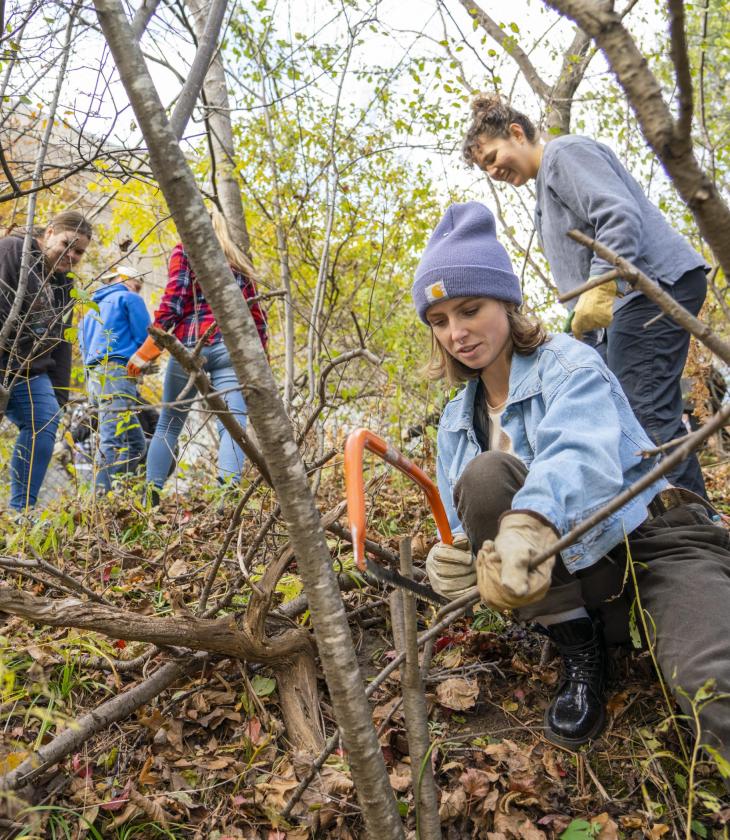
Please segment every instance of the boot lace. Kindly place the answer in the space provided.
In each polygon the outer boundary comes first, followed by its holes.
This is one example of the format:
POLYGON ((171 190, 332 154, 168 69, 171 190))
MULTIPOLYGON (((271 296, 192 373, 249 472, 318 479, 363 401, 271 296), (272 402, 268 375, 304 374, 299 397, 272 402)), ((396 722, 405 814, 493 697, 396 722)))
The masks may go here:
POLYGON ((595 638, 586 642, 570 645, 561 643, 557 645, 563 661, 563 675, 565 681, 586 683, 592 687, 601 687, 603 680, 603 657, 599 641, 595 638))

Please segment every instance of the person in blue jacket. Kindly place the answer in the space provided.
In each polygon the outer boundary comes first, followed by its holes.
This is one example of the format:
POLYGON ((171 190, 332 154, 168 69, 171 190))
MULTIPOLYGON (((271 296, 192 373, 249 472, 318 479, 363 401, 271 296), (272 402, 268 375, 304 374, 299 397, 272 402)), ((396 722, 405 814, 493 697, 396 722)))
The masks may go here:
POLYGON ((417 313, 432 333, 432 353, 428 374, 465 387, 447 404, 440 420, 437 438, 437 480, 454 537, 454 545, 435 544, 425 565, 434 590, 453 600, 476 584, 484 602, 495 609, 514 609, 520 620, 533 622, 552 639, 562 658, 563 678, 543 720, 546 738, 572 749, 599 735, 605 721, 604 642, 628 642, 630 601, 637 596, 648 616, 658 663, 685 714, 691 714, 691 700, 702 687, 716 691, 716 700, 700 707, 701 742, 730 760, 730 609, 730 533, 712 522, 713 511, 701 496, 671 487, 661 477, 562 551, 550 557, 552 545, 650 471, 658 458, 642 455, 653 446, 633 412, 618 381, 594 349, 564 334, 551 335, 521 313, 522 289, 505 250, 496 239, 494 216, 483 204, 452 204, 433 232, 416 271, 412 292, 417 313), (638 585, 638 594, 624 581, 629 556, 638 585), (538 566, 532 561, 548 555, 538 566))
POLYGON ((132 267, 120 265, 100 278, 106 283, 92 295, 92 300, 98 308, 98 312, 88 312, 82 321, 79 336, 84 364, 86 368, 90 396, 99 404, 99 442, 95 483, 97 490, 105 492, 110 490, 115 476, 133 471, 145 453, 146 441, 135 411, 138 404, 136 379, 127 375, 127 363, 136 350, 147 338, 147 329, 151 320, 141 293, 144 275, 132 267))
MULTIPOLYGON (((500 95, 479 95, 472 102, 472 120, 463 142, 463 157, 493 178, 519 188, 534 179, 536 195, 535 227, 558 290, 563 294, 612 269, 612 265, 567 236, 567 231, 577 228, 628 260, 695 316, 699 313, 707 293, 706 262, 667 221, 609 147, 585 136, 563 135, 544 143, 529 118, 509 105, 500 95)), ((690 335, 640 292, 633 291, 627 280, 617 279, 588 290, 567 305, 572 311, 571 332, 595 346, 619 381, 635 413, 656 446, 685 435, 681 378, 689 347, 690 335)), ((698 458, 693 454, 670 472, 668 478, 674 484, 707 497, 698 458)))

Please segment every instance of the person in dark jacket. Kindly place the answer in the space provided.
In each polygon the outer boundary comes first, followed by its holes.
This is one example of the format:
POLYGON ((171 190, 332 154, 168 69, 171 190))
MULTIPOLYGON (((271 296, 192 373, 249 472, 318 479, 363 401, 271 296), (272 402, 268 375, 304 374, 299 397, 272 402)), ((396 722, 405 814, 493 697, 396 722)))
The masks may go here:
POLYGON ((141 294, 143 275, 133 267, 120 265, 101 278, 106 284, 92 294, 92 300, 98 308, 97 312, 88 312, 82 320, 79 337, 84 364, 86 368, 89 394, 99 407, 99 445, 97 451, 95 485, 97 489, 106 492, 110 490, 113 476, 134 471, 145 453, 146 441, 136 410, 139 404, 136 379, 127 375, 127 363, 139 345, 146 340, 150 317, 141 294))
MULTIPOLYGON (((480 95, 472 103, 472 120, 462 145, 465 161, 476 165, 494 179, 519 187, 534 179, 536 192, 535 228, 559 292, 568 293, 594 277, 607 273, 613 266, 567 236, 569 229, 579 229, 631 262, 691 313, 697 316, 704 302, 707 288, 705 259, 670 225, 610 148, 588 137, 565 135, 543 142, 531 121, 498 96, 480 95)), ((619 279, 597 286, 570 303, 573 334, 596 348, 618 379, 638 419, 657 446, 687 434, 682 418, 681 376, 688 355, 689 334, 640 292, 633 291, 627 281, 619 279)), ((698 458, 693 454, 669 473, 670 482, 707 498, 698 458)))
POLYGON ((26 511, 35 505, 52 454, 62 406, 67 402, 71 369, 71 346, 64 336, 71 310, 72 270, 84 255, 92 236, 92 227, 85 217, 77 211, 65 211, 55 216, 46 227, 32 234, 26 256, 27 276, 23 282, 24 235, 11 235, 0 239, 0 380, 10 392, 5 414, 19 429, 11 461, 11 482, 10 505, 14 511, 26 511))

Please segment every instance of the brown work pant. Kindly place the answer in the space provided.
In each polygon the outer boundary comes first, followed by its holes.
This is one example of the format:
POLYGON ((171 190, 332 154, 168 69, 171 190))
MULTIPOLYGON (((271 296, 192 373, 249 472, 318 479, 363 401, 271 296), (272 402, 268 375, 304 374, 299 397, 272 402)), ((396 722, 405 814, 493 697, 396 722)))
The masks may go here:
MULTIPOLYGON (((716 748, 730 762, 730 533, 715 525, 695 506, 680 506, 648 520, 628 535, 627 544, 620 544, 594 566, 571 575, 558 557, 550 590, 542 601, 519 610, 516 617, 526 621, 583 607, 601 619, 608 643, 620 643, 629 641, 629 611, 637 596, 630 577, 624 585, 627 551, 633 560, 640 598, 661 670, 685 715, 692 719, 692 700, 700 689, 713 686, 718 697, 700 710, 701 743, 716 748)), ((500 515, 511 508, 511 499, 524 482, 528 470, 518 458, 501 452, 483 452, 468 465, 455 488, 454 499, 461 522, 475 553, 486 539, 495 539, 500 515)))

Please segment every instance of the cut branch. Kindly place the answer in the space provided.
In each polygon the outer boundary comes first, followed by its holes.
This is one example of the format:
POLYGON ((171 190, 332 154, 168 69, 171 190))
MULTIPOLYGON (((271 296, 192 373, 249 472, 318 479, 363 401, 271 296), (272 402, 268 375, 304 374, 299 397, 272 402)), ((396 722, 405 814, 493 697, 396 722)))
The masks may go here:
POLYGON ((152 676, 128 690, 106 701, 73 723, 61 733, 28 757, 12 771, 0 779, 0 789, 11 790, 24 786, 84 744, 90 737, 116 722, 124 719, 170 686, 178 679, 201 665, 206 660, 206 654, 200 653, 183 661, 172 661, 161 666, 152 676))

